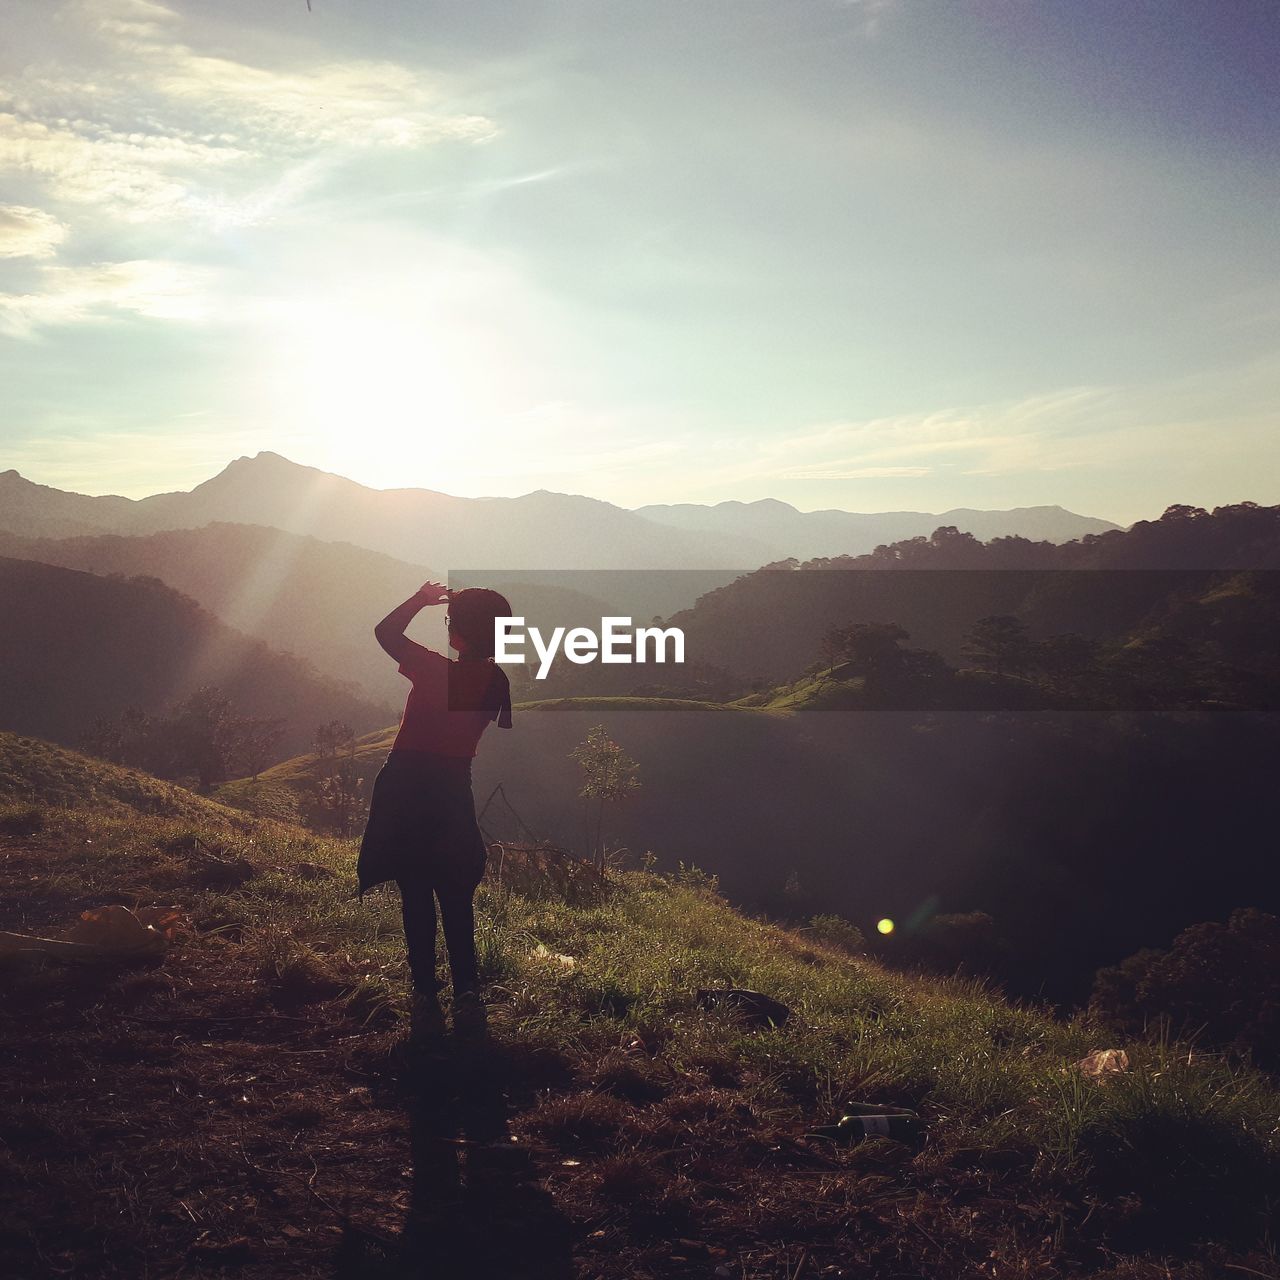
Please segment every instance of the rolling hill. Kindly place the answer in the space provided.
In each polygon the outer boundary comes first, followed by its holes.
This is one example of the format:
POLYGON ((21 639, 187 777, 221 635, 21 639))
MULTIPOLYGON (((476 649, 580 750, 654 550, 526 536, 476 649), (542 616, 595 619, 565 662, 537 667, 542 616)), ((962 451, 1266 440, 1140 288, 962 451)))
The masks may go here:
POLYGON ((154 579, 109 578, 30 561, 0 558, 0 726, 74 745, 82 744, 97 718, 116 716, 131 706, 153 714, 207 685, 218 686, 243 715, 284 720, 283 755, 308 748, 316 725, 338 718, 361 731, 386 722, 390 711, 331 678, 319 675, 303 658, 270 648, 225 626, 192 601, 154 579))
POLYGON ((29 738, 0 733, 0 923, 5 1094, 0 1101, 0 1272, 16 1276, 71 1274, 95 1280, 164 1271, 229 1272, 250 1280, 422 1273, 525 1276, 533 1280, 642 1273, 665 1280, 712 1272, 901 1275, 1104 1275, 1131 1280, 1202 1280, 1226 1274, 1267 1274, 1269 1210, 1280 1191, 1274 1080, 1176 1041, 1123 1039, 1104 1025, 1009 1004, 972 981, 922 978, 884 968, 849 932, 787 929, 734 912, 703 872, 614 871, 604 884, 531 875, 514 856, 492 864, 476 899, 487 1017, 425 1057, 406 1053, 407 979, 394 895, 353 899, 353 846, 242 813, 29 738), (50 936, 102 907, 161 908, 172 940, 158 960, 62 967, 9 942, 13 933, 50 936), (922 1137, 843 1144, 816 1133, 854 1104, 916 1111, 922 1137), (792 1012, 779 1026, 742 1019, 697 995, 736 986, 767 992, 792 1012), (1111 1070, 1091 1076, 1103 1048, 1111 1070))
MULTIPOLYGON (((666 869, 690 862, 715 873, 733 901, 774 912, 836 910, 868 933, 882 916, 926 926, 939 913, 990 912, 1007 952, 997 972, 1012 990, 1073 1002, 1086 996, 1095 971, 1146 946, 1166 945, 1181 928, 1244 904, 1280 910, 1280 897, 1267 852, 1268 782, 1280 743, 1275 717, 1237 713, 1146 715, 809 710, 784 696, 770 709, 653 699, 571 698, 517 706, 512 731, 488 730, 472 768, 478 808, 502 785, 483 821, 494 837, 519 838, 522 831, 506 802, 533 832, 575 850, 588 847, 580 770, 569 754, 598 723, 639 763, 640 791, 606 811, 606 840, 638 856, 652 848, 666 869)), ((318 777, 315 757, 301 757, 265 771, 258 783, 233 782, 219 792, 231 802, 272 812, 306 811, 318 777)), ((395 734, 370 733, 357 745, 356 770, 366 795, 395 734)))
MULTIPOLYGON (((327 676, 356 683, 369 698, 394 704, 404 698, 404 681, 371 636, 374 622, 436 574, 426 566, 408 564, 369 550, 257 526, 214 523, 199 529, 182 529, 132 536, 110 534, 72 538, 23 538, 0 533, 0 554, 94 573, 154 577, 200 604, 224 623, 275 648, 290 650, 309 660, 327 676)), ((428 612, 417 626, 424 642, 439 647, 445 640, 442 619, 428 612)))
MULTIPOLYGON (((298 653, 331 678, 356 684, 366 697, 399 705, 405 696, 406 682, 372 637, 373 624, 428 580, 446 575, 346 543, 334 543, 260 526, 214 523, 198 529, 179 529, 144 535, 103 534, 71 538, 26 538, 0 532, 0 556, 41 562, 98 574, 153 577, 189 597, 229 626, 274 647, 298 653)), ((598 625, 601 617, 624 607, 647 619, 656 607, 696 598, 695 577, 718 586, 726 575, 567 572, 563 573, 472 573, 465 581, 503 591, 527 622, 548 632, 556 625, 598 625), (607 601, 583 593, 596 587, 624 594, 626 599, 607 601)), ((413 635, 423 643, 442 650, 446 642, 442 610, 425 610, 413 623, 413 635)))
MULTIPOLYGON (((1161 519, 1059 545, 1005 537, 986 542, 948 530, 886 546, 869 555, 820 558, 758 570, 701 596, 694 606, 667 619, 685 631, 688 655, 746 678, 763 677, 769 684, 795 678, 820 655, 824 636, 834 628, 856 623, 893 623, 907 630, 912 647, 936 650, 953 663, 962 659, 968 633, 979 619, 995 615, 1017 616, 1037 639, 1070 633, 1096 640, 1114 640, 1151 629, 1188 602, 1213 593, 1243 570, 1254 575, 1259 599, 1275 593, 1280 573, 1280 508, 1243 503, 1209 512, 1173 507, 1161 519)), ((1268 629, 1265 608, 1258 616, 1253 648, 1268 629)))

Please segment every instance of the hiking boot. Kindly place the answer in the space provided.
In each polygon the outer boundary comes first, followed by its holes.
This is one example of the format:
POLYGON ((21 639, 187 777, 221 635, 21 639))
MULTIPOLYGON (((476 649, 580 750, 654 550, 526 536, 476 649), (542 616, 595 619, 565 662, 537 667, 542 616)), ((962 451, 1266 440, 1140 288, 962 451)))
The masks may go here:
POLYGON ((455 1033, 469 1035, 483 1035, 487 1028, 487 1019, 486 1008, 477 989, 466 989, 460 992, 455 993, 452 1004, 452 1019, 455 1033))
POLYGON ((412 999, 410 1014, 410 1037, 413 1042, 426 1043, 442 1040, 446 1031, 445 1018, 436 994, 415 993, 412 999))

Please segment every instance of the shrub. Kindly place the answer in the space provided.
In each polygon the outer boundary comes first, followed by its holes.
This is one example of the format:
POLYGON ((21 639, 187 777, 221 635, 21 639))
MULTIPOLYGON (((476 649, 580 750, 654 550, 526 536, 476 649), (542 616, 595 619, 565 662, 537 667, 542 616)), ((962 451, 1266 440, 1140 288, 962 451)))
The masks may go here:
POLYGON ((915 934, 905 939, 904 950, 908 959, 933 971, 950 974, 962 969, 971 973, 986 973, 995 969, 1004 951, 993 917, 985 912, 975 912, 935 915, 915 934))
POLYGON ((719 886, 719 879, 717 875, 705 871, 692 864, 687 864, 681 859, 678 865, 678 870, 670 876, 677 885, 710 896, 718 896, 719 886))
POLYGON ((835 914, 819 914, 811 917, 809 924, 809 931, 816 940, 838 947, 852 954, 862 954, 865 950, 865 938, 861 930, 844 918, 835 914))
POLYGON ((1162 1249, 1182 1249, 1199 1240, 1248 1245, 1264 1234, 1280 1187, 1280 1163, 1258 1131, 1259 1103, 1246 1083, 1224 1070, 1206 1072, 1186 1066, 1186 1058, 1158 1052, 1149 1067, 1101 1090, 1093 1083, 1088 1089, 1107 1094, 1084 1113, 1078 1137, 1080 1154, 1088 1164, 1087 1182, 1105 1204, 1127 1207, 1110 1225, 1109 1236, 1119 1248, 1145 1248, 1157 1240, 1162 1249))
POLYGON ((1191 926, 1176 937, 1167 951, 1144 949, 1115 966, 1098 970, 1090 1003, 1091 1011, 1123 1031, 1140 1033, 1153 1022, 1167 1021, 1175 1033, 1194 1034, 1208 1045, 1250 1053, 1262 1066, 1280 1067, 1280 918, 1254 909, 1235 910, 1227 923, 1207 922, 1191 926))

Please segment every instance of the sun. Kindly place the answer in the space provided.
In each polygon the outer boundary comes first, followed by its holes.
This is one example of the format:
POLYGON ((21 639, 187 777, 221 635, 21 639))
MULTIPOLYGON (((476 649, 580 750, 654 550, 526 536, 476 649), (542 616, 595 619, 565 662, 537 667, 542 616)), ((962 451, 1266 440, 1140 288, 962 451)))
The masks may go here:
POLYGON ((351 246, 346 269, 329 260, 308 279, 294 262, 287 281, 258 304, 262 350, 256 353, 258 410, 268 416, 273 432, 296 441, 317 464, 377 487, 420 486, 446 489, 451 478, 474 472, 480 455, 497 456, 494 434, 547 398, 536 316, 516 279, 469 254, 424 251, 421 245, 362 243, 351 246))
MULTIPOLYGON (((281 412, 329 453, 366 452, 371 445, 417 452, 412 443, 428 435, 437 441, 454 431, 469 418, 472 405, 467 394, 469 362, 421 318, 368 309, 351 310, 330 304, 301 310, 274 355, 273 398, 281 412)), ((403 452, 389 461, 389 477, 406 462, 403 452)))

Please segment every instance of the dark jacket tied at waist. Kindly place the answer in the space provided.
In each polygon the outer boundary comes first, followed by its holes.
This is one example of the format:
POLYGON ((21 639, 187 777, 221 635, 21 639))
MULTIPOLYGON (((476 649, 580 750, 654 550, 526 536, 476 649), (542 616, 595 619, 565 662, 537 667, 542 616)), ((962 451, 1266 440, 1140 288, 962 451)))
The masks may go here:
POLYGON ((472 892, 483 876, 487 853, 476 819, 471 782, 471 758, 398 750, 391 753, 374 781, 368 820, 356 866, 360 894, 388 880, 425 878, 433 887, 472 892))

